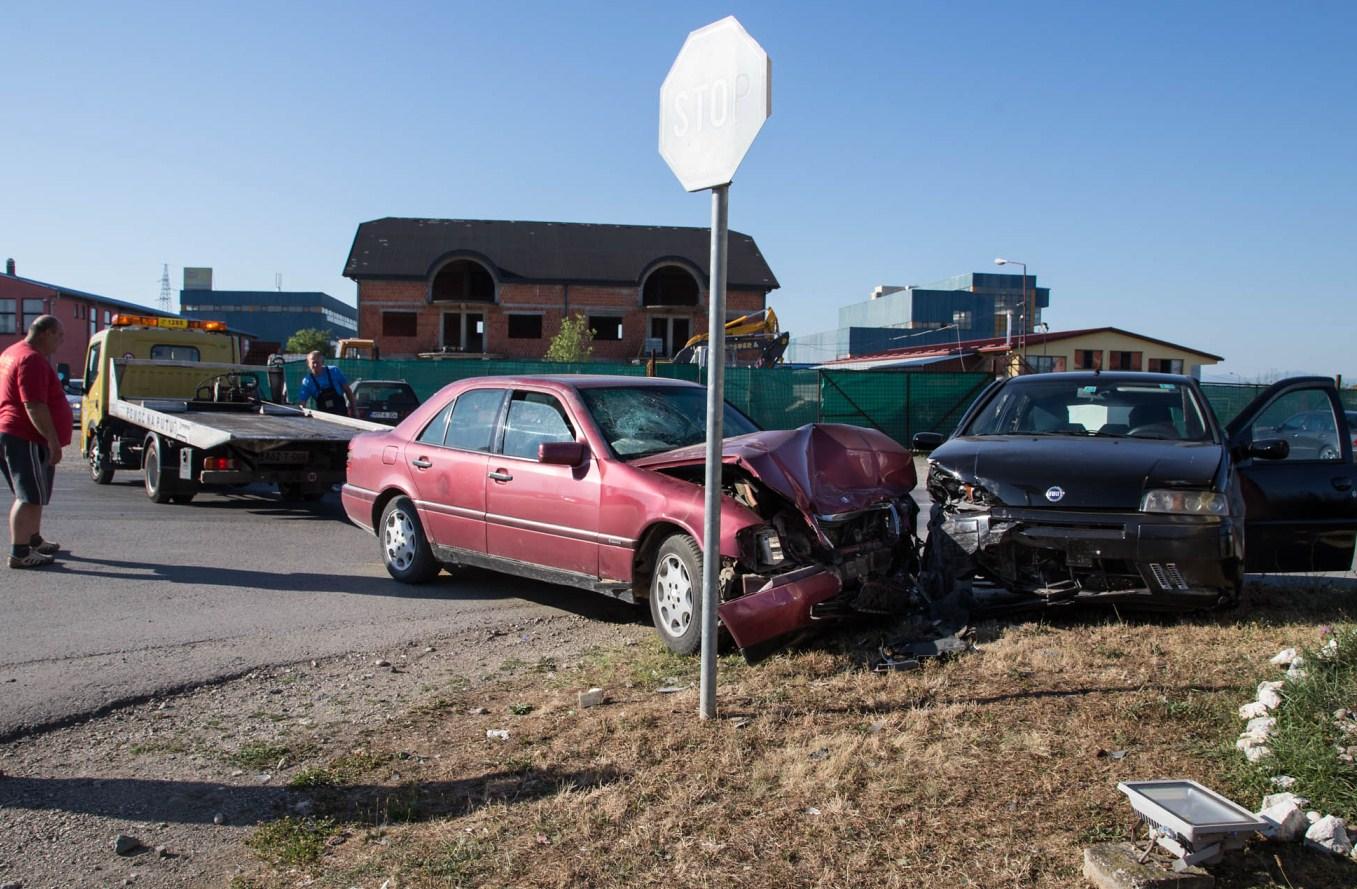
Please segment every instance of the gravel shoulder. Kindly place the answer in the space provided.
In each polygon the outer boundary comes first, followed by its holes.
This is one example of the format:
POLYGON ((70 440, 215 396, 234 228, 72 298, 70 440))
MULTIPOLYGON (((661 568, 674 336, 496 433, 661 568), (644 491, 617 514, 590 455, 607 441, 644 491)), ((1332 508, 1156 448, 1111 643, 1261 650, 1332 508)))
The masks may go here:
MULTIPOLYGON (((644 623, 620 624, 564 615, 496 625, 382 649, 258 670, 239 678, 117 709, 86 721, 0 744, 0 884, 29 888, 133 885, 147 887, 223 886, 256 863, 242 843, 260 821, 305 810, 306 796, 286 785, 310 764, 364 748, 369 739, 397 729, 402 716, 423 701, 454 692, 460 697, 500 680, 566 663, 590 649, 646 639, 653 632, 644 623), (114 852, 115 837, 134 837, 139 847, 128 855, 114 852)), ((412 751, 412 755, 433 756, 438 751, 412 751)))

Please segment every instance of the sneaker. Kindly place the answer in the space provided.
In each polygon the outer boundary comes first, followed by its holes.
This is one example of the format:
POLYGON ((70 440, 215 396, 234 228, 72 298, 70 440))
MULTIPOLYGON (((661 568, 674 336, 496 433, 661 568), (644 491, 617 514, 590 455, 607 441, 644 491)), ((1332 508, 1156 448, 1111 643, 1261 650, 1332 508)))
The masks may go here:
POLYGON ((53 556, 40 553, 35 550, 31 550, 28 554, 21 557, 9 555, 9 568, 16 569, 38 568, 53 564, 55 560, 53 556))
POLYGON ((32 547, 32 550, 47 556, 54 556, 62 549, 58 543, 44 539, 42 543, 32 547))

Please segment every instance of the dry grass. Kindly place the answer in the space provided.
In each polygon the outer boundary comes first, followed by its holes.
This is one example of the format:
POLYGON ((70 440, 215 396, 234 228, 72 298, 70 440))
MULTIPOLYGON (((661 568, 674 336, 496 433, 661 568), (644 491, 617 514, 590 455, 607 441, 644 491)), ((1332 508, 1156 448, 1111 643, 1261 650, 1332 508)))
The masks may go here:
MULTIPOLYGON (((755 667, 723 659, 719 719, 709 725, 696 719, 696 689, 661 695, 656 688, 695 682, 696 665, 643 646, 601 653, 552 676, 527 675, 408 716, 408 730, 366 753, 367 773, 342 770, 349 784, 318 790, 319 813, 344 825, 344 838, 306 871, 314 886, 374 886, 391 877, 397 886, 551 886, 1064 887, 1080 885, 1081 848, 1091 842, 1130 837, 1134 818, 1115 784, 1127 778, 1189 777, 1231 793, 1244 787, 1232 743, 1240 727, 1233 711, 1248 698, 1277 648, 1312 641, 1318 624, 1344 620, 1351 590, 1253 585, 1243 611, 1217 618, 1123 620, 1098 612, 983 626, 980 651, 912 673, 875 674, 861 668, 862 639, 839 639, 839 648, 783 655, 755 667), (575 713, 575 692, 595 685, 608 689, 609 704, 575 713), (510 741, 486 740, 488 728, 508 728, 510 741), (486 706, 489 715, 464 715, 469 706, 486 706), (510 714, 517 704, 531 704, 531 713, 510 714)), ((1258 847, 1220 870, 1221 886, 1353 886, 1357 869, 1309 852, 1258 847)), ((255 886, 296 885, 297 871, 261 869, 255 886)))

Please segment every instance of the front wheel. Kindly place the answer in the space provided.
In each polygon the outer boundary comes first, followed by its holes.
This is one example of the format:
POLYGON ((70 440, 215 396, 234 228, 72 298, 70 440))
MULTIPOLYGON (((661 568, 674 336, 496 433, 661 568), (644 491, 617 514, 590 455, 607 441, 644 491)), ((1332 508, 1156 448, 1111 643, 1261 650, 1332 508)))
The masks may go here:
POLYGON ((685 534, 675 534, 666 539, 657 550, 651 579, 649 600, 652 619, 661 638, 670 651, 682 655, 691 655, 700 648, 703 571, 702 553, 693 538, 685 534))
POLYGON ((433 555, 412 502, 407 497, 395 497, 384 509, 378 530, 384 564, 389 574, 395 579, 404 583, 417 584, 427 582, 437 575, 440 567, 433 555))
POLYGON ((115 471, 102 436, 95 431, 91 429, 88 455, 91 479, 95 483, 101 485, 107 485, 111 483, 115 471))

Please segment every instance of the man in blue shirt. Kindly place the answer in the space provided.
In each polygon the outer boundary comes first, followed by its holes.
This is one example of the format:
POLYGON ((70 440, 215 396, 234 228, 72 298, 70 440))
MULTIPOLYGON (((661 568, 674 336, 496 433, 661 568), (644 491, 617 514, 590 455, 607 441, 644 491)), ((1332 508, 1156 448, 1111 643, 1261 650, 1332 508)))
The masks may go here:
POLYGON ((326 412, 353 416, 354 395, 345 377, 338 367, 325 365, 323 353, 314 350, 308 356, 309 373, 304 377, 299 388, 297 404, 302 405, 314 397, 316 410, 326 412))

